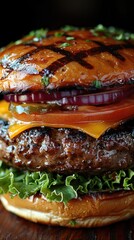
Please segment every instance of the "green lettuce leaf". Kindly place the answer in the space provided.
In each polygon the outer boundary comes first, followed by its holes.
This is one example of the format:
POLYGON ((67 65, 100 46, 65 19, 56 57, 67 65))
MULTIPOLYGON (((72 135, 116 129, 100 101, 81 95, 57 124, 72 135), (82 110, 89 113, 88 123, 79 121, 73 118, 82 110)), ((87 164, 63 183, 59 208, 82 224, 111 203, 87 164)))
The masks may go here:
POLYGON ((115 171, 111 173, 106 173, 100 176, 92 176, 81 174, 74 174, 67 176, 60 174, 56 174, 43 172, 37 171, 39 172, 20 171, 6 165, 0 161, 0 194, 9 193, 13 197, 17 195, 21 198, 24 199, 28 197, 37 193, 41 193, 45 196, 48 201, 52 201, 63 202, 66 204, 69 200, 76 198, 81 195, 91 192, 101 191, 106 191, 129 190, 134 190, 134 170, 132 169, 115 171))

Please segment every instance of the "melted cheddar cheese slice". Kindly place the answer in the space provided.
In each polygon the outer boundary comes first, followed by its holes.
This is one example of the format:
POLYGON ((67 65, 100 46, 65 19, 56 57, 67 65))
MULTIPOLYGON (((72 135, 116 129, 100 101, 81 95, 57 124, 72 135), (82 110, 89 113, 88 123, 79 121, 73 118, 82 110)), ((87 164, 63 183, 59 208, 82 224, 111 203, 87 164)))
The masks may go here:
MULTIPOLYGON (((102 121, 98 122, 93 122, 82 124, 47 124, 39 122, 24 122, 15 120, 14 123, 9 126, 8 132, 11 139, 15 137, 22 132, 26 130, 31 128, 44 126, 48 127, 63 128, 68 128, 77 129, 86 133, 91 136, 95 138, 99 138, 107 129, 112 128, 113 128, 119 124, 119 122, 113 122, 115 121, 107 122, 102 121)), ((4 118, 9 119, 11 118, 11 113, 8 111, 9 103, 5 102, 6 101, 1 101, 0 106, 0 116, 4 118)))
POLYGON ((45 124, 37 122, 32 122, 34 123, 16 123, 12 125, 10 125, 8 132, 9 132, 10 138, 12 138, 16 136, 22 132, 28 129, 41 126, 51 127, 60 128, 68 128, 77 129, 82 131, 95 138, 99 138, 106 130, 112 127, 114 127, 115 123, 116 122, 105 122, 93 123, 79 124, 75 125, 77 124, 70 125, 62 124, 55 125, 57 124, 45 124))

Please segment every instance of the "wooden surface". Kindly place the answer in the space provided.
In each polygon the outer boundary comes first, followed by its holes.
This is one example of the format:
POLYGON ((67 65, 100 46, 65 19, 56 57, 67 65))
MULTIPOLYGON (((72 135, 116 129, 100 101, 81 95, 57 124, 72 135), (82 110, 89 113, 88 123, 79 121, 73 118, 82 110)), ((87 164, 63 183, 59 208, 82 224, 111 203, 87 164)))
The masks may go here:
POLYGON ((6 211, 0 203, 0 240, 134 240, 134 219, 129 220, 114 224, 113 225, 100 228, 88 229, 82 229, 84 228, 76 229, 60 227, 53 227, 45 225, 38 224, 27 221, 21 218, 16 216, 13 214, 6 211))

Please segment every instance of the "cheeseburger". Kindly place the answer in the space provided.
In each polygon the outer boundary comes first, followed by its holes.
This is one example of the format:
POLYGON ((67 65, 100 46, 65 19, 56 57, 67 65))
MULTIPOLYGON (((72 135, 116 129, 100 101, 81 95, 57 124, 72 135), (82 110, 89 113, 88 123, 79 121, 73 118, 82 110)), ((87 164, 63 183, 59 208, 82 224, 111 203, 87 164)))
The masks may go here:
POLYGON ((10 212, 29 220, 46 224, 74 227, 93 227, 106 225, 129 218, 134 216, 134 34, 110 27, 99 25, 94 28, 81 28, 66 26, 58 30, 39 29, 31 32, 21 39, 1 49, 0 56, 0 91, 2 98, 0 102, 0 197, 3 206, 10 212))

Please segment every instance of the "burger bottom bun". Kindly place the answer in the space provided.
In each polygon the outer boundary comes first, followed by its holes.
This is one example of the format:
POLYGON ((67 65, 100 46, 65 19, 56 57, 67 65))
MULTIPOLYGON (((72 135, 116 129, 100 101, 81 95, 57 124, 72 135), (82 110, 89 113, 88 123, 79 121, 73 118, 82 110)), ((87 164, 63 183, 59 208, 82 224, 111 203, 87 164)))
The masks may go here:
POLYGON ((9 211, 19 216, 31 221, 45 224, 54 225, 66 226, 71 227, 95 227, 102 226, 114 223, 123 220, 127 219, 134 216, 134 191, 119 191, 121 192, 109 193, 98 193, 94 194, 86 195, 80 198, 69 201, 66 205, 60 202, 53 202, 47 201, 43 195, 38 195, 32 196, 26 199, 21 199, 17 196, 13 198, 8 194, 1 195, 1 201, 4 207, 9 211))

